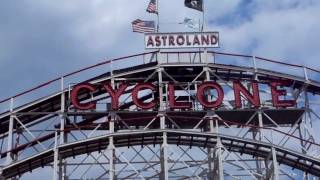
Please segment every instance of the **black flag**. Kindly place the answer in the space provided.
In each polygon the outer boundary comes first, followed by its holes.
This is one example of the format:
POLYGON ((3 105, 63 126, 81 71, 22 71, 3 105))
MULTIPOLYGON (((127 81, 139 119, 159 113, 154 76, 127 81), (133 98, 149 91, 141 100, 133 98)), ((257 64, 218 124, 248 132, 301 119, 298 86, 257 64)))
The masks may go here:
POLYGON ((185 0, 185 6, 190 8, 195 9, 199 11, 203 11, 203 0, 185 0))

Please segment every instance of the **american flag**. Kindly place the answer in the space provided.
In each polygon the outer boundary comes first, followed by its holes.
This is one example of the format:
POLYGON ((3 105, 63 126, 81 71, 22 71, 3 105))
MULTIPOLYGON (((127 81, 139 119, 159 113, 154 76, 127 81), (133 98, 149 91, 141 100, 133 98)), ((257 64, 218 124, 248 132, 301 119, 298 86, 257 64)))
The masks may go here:
POLYGON ((146 33, 150 32, 154 32, 155 30, 155 22, 153 21, 143 21, 139 19, 138 19, 132 22, 132 24, 133 32, 146 33))
POLYGON ((157 10, 157 5, 156 0, 151 0, 146 10, 146 11, 150 13, 154 13, 157 14, 158 13, 157 10))

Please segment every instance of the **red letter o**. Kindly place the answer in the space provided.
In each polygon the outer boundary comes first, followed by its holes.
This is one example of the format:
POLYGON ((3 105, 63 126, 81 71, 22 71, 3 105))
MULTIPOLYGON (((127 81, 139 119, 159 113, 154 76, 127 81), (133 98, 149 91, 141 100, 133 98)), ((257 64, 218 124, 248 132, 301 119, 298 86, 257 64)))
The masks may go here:
POLYGON ((197 98, 201 105, 205 107, 203 108, 217 108, 222 104, 224 96, 224 92, 221 86, 215 82, 204 82, 198 87, 197 94, 197 98), (208 102, 206 95, 205 97, 205 92, 210 89, 215 89, 217 92, 217 100, 212 102, 208 102))
POLYGON ((138 98, 138 95, 139 91, 147 89, 149 89, 153 91, 157 90, 156 89, 156 88, 153 84, 149 83, 142 83, 144 84, 140 84, 136 85, 132 91, 132 99, 135 105, 143 109, 150 109, 156 106, 156 100, 154 100, 148 103, 144 103, 143 101, 138 98))

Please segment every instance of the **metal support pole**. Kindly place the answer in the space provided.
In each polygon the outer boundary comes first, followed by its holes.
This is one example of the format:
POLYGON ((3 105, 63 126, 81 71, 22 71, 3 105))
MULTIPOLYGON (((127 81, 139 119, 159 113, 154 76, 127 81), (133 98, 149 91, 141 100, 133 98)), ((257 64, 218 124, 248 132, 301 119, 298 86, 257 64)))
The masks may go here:
MULTIPOLYGON (((163 142, 161 146, 160 154, 161 168, 160 179, 164 180, 168 180, 169 179, 168 172, 168 158, 167 145, 168 147, 167 140, 167 134, 165 131, 163 134, 163 142)), ((164 95, 163 90, 162 72, 162 68, 158 68, 158 73, 159 91, 159 109, 160 123, 160 127, 161 129, 165 129, 166 128, 165 117, 163 113, 166 107, 165 108, 163 99, 164 95)))
POLYGON ((259 130, 258 129, 259 133, 259 141, 263 141, 262 140, 264 136, 262 131, 263 125, 264 127, 263 122, 263 115, 262 117, 263 113, 262 110, 259 109, 258 112, 258 116, 259 130))
POLYGON ((257 70, 256 57, 254 56, 252 57, 253 63, 253 67, 255 72, 257 72, 257 70))
MULTIPOLYGON (((308 154, 307 153, 306 143, 303 142, 303 139, 307 139, 306 134, 302 135, 301 132, 301 128, 303 128, 303 132, 306 133, 306 127, 307 127, 309 123, 311 128, 312 128, 311 112, 309 101, 308 92, 307 87, 308 89, 308 85, 306 83, 305 86, 304 90, 305 102, 305 107, 306 111, 304 117, 304 121, 301 122, 304 122, 300 124, 299 132, 300 138, 300 140, 302 151, 304 154, 308 154)), ((309 180, 309 174, 305 172, 304 171, 303 179, 305 180, 309 180)), ((307 69, 305 67, 305 73, 306 81, 308 81, 307 69)), ((311 134, 309 134, 312 138, 313 138, 311 134)))
POLYGON ((272 153, 273 167, 273 180, 279 180, 279 173, 278 173, 279 171, 278 164, 276 156, 276 151, 274 147, 272 147, 272 153))
POLYGON ((223 146, 221 142, 221 140, 219 136, 219 125, 217 119, 215 122, 215 128, 217 136, 217 143, 215 149, 215 163, 216 167, 215 168, 214 177, 213 179, 223 180, 224 178, 223 168, 222 155, 222 150, 223 146))
MULTIPOLYGON (((168 157, 167 146, 168 148, 167 139, 167 133, 165 132, 163 132, 163 142, 161 148, 160 154, 161 160, 161 170, 160 179, 163 180, 167 180, 169 179, 168 172, 168 157)), ((160 117, 160 123, 161 129, 165 129, 165 117, 166 116, 162 115, 160 117)))
MULTIPOLYGON (((109 157, 109 179, 111 180, 115 179, 115 149, 114 144, 113 137, 109 137, 109 144, 108 149, 109 155, 108 159, 109 157)), ((115 116, 113 113, 111 116, 111 121, 109 123, 110 133, 114 133, 114 124, 115 116)))
POLYGON ((110 65, 110 73, 112 77, 113 75, 113 68, 114 70, 113 64, 113 60, 111 60, 110 65))
POLYGON ((14 116, 12 115, 13 109, 13 100, 14 102, 13 98, 11 98, 10 103, 10 111, 11 113, 9 121, 8 139, 7 142, 7 152, 8 152, 6 160, 6 164, 8 165, 12 163, 14 158, 13 157, 13 153, 11 151, 13 148, 13 137, 14 121, 14 116))
POLYGON ((162 75, 162 68, 158 68, 157 71, 158 71, 158 75, 159 91, 159 110, 160 112, 165 110, 165 108, 163 98, 164 95, 163 90, 162 75))
MULTIPOLYGON (((115 172, 115 149, 113 136, 110 136, 109 139, 108 151, 109 155, 108 157, 109 161, 109 179, 111 180, 116 179, 115 172)), ((115 132, 114 125, 114 121, 116 120, 116 116, 114 112, 110 113, 111 120, 109 122, 109 133, 111 134, 115 132)), ((114 90, 115 88, 115 81, 113 77, 111 80, 111 85, 114 90)))
MULTIPOLYGON (((216 153, 214 148, 208 148, 208 179, 213 179, 215 178, 215 174, 214 170, 216 165, 214 162, 216 158, 214 155, 216 153)), ((209 129, 210 133, 215 133, 215 130, 214 123, 213 119, 210 119, 209 122, 209 129)), ((203 71, 205 71, 206 79, 206 81, 210 81, 210 75, 209 68, 204 66, 203 71)), ((213 114, 209 113, 207 113, 208 116, 213 117, 213 114)), ((209 94, 208 96, 208 100, 211 100, 211 98, 209 94)))
POLYGON ((254 55, 252 59, 253 61, 254 75, 254 80, 258 80, 257 72, 258 72, 256 61, 256 57, 254 55))
POLYGON ((303 67, 305 80, 308 82, 309 80, 307 69, 306 67, 303 67))
MULTIPOLYGON (((207 48, 204 48, 204 61, 207 65, 209 63, 208 60, 207 56, 208 52, 207 54, 207 48)), ((200 53, 201 53, 201 52, 200 51, 200 53)))
POLYGON ((203 67, 203 71, 205 71, 206 79, 206 81, 210 81, 210 74, 209 67, 203 67))
MULTIPOLYGON (((311 118, 309 106, 309 102, 307 88, 306 83, 305 86, 303 90, 304 92, 305 108, 306 110, 304 114, 303 115, 302 121, 299 125, 299 127, 298 129, 300 141, 301 151, 303 154, 307 154, 306 143, 303 141, 306 139, 308 139, 307 134, 307 130, 306 126, 309 124, 307 124, 308 118, 308 114, 310 119, 311 118)), ((303 180, 308 180, 309 178, 309 176, 307 172, 303 172, 303 180)), ((311 124, 311 121, 310 122, 311 124)))
MULTIPOLYGON (((259 132, 259 141, 262 141, 263 135, 262 129, 263 127, 263 120, 262 111, 260 110, 258 110, 258 118, 259 128, 260 128, 256 133, 259 132)), ((262 174, 262 170, 263 162, 260 161, 259 157, 256 157, 256 168, 258 173, 261 174, 262 174)), ((263 178, 259 177, 257 177, 261 179, 263 178)), ((252 132, 254 133, 256 132, 252 132)), ((256 138, 255 136, 254 138, 256 138)))
POLYGON ((55 138, 54 151, 54 155, 53 170, 53 175, 52 180, 58 180, 59 174, 58 170, 59 171, 58 165, 59 161, 58 143, 58 134, 59 133, 55 132, 55 138))
POLYGON ((216 151, 215 155, 216 159, 216 163, 218 166, 216 169, 217 172, 215 172, 215 176, 214 180, 215 179, 223 180, 224 178, 223 170, 222 155, 222 145, 220 137, 218 137, 217 140, 216 151))
MULTIPOLYGON (((213 179, 214 177, 214 171, 213 173, 214 165, 214 159, 215 157, 213 156, 214 150, 213 148, 208 148, 208 176, 207 174, 208 179, 213 179)), ((215 130, 214 125, 213 119, 210 119, 209 122, 209 129, 210 133, 214 133, 215 130)))
POLYGON ((60 105, 61 107, 60 112, 61 110, 60 119, 60 144, 64 144, 65 142, 65 137, 64 139, 65 133, 64 134, 65 122, 65 101, 64 84, 64 79, 65 78, 61 77, 61 105, 60 105))
MULTIPOLYGON (((60 112, 61 110, 60 119, 60 144, 63 144, 67 142, 67 135, 66 135, 64 130, 65 130, 66 117, 65 114, 65 101, 64 84, 64 79, 65 78, 61 77, 61 107, 60 112)), ((61 160, 60 158, 59 163, 59 179, 63 179, 61 180, 67 179, 66 175, 67 173, 67 169, 66 162, 67 164, 66 160, 61 160)))

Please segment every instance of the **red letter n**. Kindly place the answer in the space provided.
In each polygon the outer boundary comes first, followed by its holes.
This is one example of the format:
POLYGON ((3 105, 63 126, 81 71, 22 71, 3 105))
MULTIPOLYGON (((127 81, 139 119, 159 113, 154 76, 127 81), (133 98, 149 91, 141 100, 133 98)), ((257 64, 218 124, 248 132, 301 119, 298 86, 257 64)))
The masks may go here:
POLYGON ((242 106, 241 98, 241 94, 255 107, 260 107, 261 103, 260 105, 259 89, 258 84, 257 82, 252 82, 251 85, 252 90, 253 94, 252 94, 243 86, 241 82, 237 81, 234 81, 233 83, 235 102, 235 104, 237 108, 241 108, 242 106))

